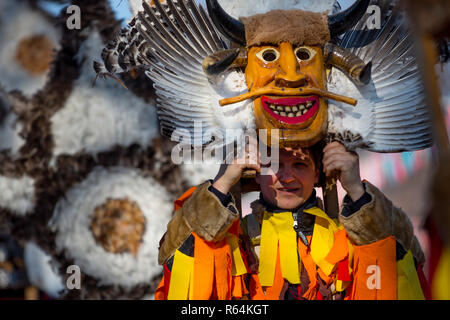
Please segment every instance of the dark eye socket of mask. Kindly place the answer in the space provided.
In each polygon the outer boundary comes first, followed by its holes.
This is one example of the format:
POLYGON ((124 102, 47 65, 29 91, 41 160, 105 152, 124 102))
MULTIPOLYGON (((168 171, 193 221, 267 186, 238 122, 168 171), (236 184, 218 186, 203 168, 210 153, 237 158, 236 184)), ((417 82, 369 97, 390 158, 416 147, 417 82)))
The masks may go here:
POLYGON ((303 61, 305 60, 309 60, 311 57, 311 56, 310 52, 306 49, 298 49, 296 52, 296 54, 297 58, 303 61))
POLYGON ((277 56, 276 52, 273 50, 266 50, 263 54, 262 56, 265 61, 271 62, 275 60, 276 60, 277 56))

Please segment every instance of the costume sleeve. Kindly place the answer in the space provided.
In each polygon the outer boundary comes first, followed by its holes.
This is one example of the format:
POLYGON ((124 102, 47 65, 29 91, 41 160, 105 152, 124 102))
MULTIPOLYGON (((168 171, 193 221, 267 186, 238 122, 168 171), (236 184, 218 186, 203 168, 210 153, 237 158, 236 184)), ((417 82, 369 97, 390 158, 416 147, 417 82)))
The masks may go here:
POLYGON ((212 186, 209 180, 196 188, 193 194, 185 201, 180 209, 176 211, 172 219, 167 226, 167 231, 160 245, 158 261, 161 265, 175 254, 176 249, 180 248, 193 232, 198 236, 205 240, 214 242, 222 240, 233 223, 239 218, 238 211, 231 196, 231 201, 225 206, 222 204, 221 199, 208 189, 212 186))
POLYGON ((226 207, 229 203, 233 201, 230 193, 226 194, 223 193, 217 189, 212 185, 207 189, 211 192, 218 198, 224 207, 226 207))
POLYGON ((421 265, 424 261, 424 255, 419 243, 413 232, 413 227, 407 215, 400 209, 394 206, 392 203, 383 193, 370 183, 365 181, 365 189, 371 198, 370 202, 366 203, 356 212, 346 217, 342 212, 339 216, 339 221, 344 227, 351 241, 356 245, 360 246, 374 243, 387 237, 392 236, 407 250, 411 250, 412 254, 421 265))
POLYGON ((341 213, 343 216, 348 217, 361 209, 362 206, 368 203, 372 200, 370 194, 365 191, 363 195, 358 199, 356 201, 352 201, 348 194, 344 197, 343 202, 343 207, 341 213))
POLYGON ((244 276, 247 272, 247 268, 243 259, 239 242, 239 216, 231 195, 226 195, 212 187, 211 182, 209 181, 197 187, 189 190, 175 202, 175 215, 168 225, 166 233, 160 243, 158 262, 163 265, 164 275, 155 295, 155 299, 179 300, 192 299, 199 300, 240 298, 248 293, 244 281, 244 276))

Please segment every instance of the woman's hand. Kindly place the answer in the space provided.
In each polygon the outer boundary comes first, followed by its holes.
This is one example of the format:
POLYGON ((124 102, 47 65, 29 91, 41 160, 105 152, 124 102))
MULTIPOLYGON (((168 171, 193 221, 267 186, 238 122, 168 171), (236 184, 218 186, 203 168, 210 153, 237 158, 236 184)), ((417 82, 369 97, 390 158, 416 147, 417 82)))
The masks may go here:
POLYGON ((323 161, 324 171, 327 177, 331 176, 333 171, 337 171, 337 176, 342 186, 346 191, 352 200, 355 201, 359 199, 365 192, 361 181, 359 165, 359 156, 355 153, 347 151, 341 143, 337 142, 333 142, 326 145, 323 151, 324 152, 323 161))

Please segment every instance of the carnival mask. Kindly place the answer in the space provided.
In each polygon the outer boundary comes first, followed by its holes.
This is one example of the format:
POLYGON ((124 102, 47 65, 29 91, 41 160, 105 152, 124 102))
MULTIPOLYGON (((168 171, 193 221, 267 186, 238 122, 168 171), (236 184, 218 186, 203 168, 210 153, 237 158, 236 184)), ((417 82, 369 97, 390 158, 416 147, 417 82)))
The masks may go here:
MULTIPOLYGON (((207 58, 204 62, 204 71, 211 76, 226 70, 227 66, 238 66, 245 67, 245 74, 248 90, 247 94, 220 101, 224 105, 252 98, 254 107, 255 122, 257 129, 267 129, 270 137, 270 129, 279 129, 280 145, 285 147, 294 146, 308 147, 323 139, 326 133, 328 120, 328 99, 333 99, 356 105, 356 100, 327 92, 326 66, 330 64, 340 67, 359 84, 367 83, 370 79, 370 65, 365 65, 359 58, 329 44, 331 30, 337 31, 329 25, 341 20, 337 17, 328 17, 322 14, 297 10, 284 11, 277 10, 243 19, 243 24, 226 15, 224 11, 219 9, 216 1, 208 1, 209 11, 218 13, 212 16, 216 23, 227 22, 226 26, 222 24, 224 34, 234 41, 247 44, 247 48, 239 50, 225 50, 207 58), (244 28, 245 40, 242 39, 242 28, 244 28)), ((358 16, 364 8, 360 4, 359 11, 353 11, 358 16)), ((346 15, 346 24, 351 23, 346 15)), ((353 10, 359 9, 354 6, 353 10)))
MULTIPOLYGON (((153 82, 157 99, 158 119, 162 135, 186 145, 207 147, 210 143, 224 141, 228 130, 279 129, 280 146, 311 146, 326 135, 345 144, 350 149, 363 148, 378 152, 395 152, 422 149, 431 145, 432 134, 409 31, 403 26, 402 13, 392 10, 388 2, 382 5, 382 28, 371 30, 367 24, 369 0, 358 0, 346 10, 331 15, 303 10, 271 10, 284 6, 275 1, 249 9, 249 16, 238 20, 226 13, 216 0, 206 0, 207 11, 192 0, 166 0, 164 5, 156 0, 152 6, 143 1, 143 8, 130 23, 129 29, 124 31, 102 51, 103 63, 94 62, 94 69, 99 76, 112 76, 142 68, 153 82), (250 15, 255 11, 267 13, 250 15)), ((322 7, 322 12, 329 12, 332 0, 322 7)), ((302 8, 316 7, 323 2, 318 1, 302 8)))
POLYGON ((277 94, 264 94, 254 100, 254 113, 257 128, 272 129, 280 129, 280 144, 287 145, 298 142, 307 147, 323 138, 327 125, 327 103, 321 96, 312 94, 302 95, 301 89, 307 90, 311 88, 326 90, 326 74, 324 66, 322 48, 317 46, 302 46, 294 47, 288 42, 284 42, 277 46, 256 46, 249 49, 248 54, 248 62, 245 72, 247 84, 250 92, 263 88, 274 88, 282 90, 291 89, 299 89, 298 95, 290 96, 281 96, 277 94))

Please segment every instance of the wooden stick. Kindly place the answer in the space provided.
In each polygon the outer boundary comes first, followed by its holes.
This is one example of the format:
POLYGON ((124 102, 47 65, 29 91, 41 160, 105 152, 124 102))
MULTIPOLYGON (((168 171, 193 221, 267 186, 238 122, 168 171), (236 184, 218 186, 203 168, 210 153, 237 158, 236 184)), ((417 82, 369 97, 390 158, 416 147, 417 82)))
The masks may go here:
POLYGON ((244 170, 241 178, 246 179, 252 179, 256 177, 256 170, 251 169, 248 169, 244 170))
POLYGON ((237 96, 220 100, 219 103, 222 107, 223 106, 236 103, 249 99, 258 97, 262 95, 292 96, 316 95, 355 106, 356 106, 358 100, 340 95, 324 90, 317 88, 282 88, 264 87, 237 96))
POLYGON ((242 218, 242 194, 242 190, 241 181, 239 181, 231 188, 230 193, 232 194, 235 201, 235 205, 239 212, 239 216, 241 220, 242 218))
POLYGON ((325 182, 325 186, 322 187, 324 200, 324 210, 329 217, 332 218, 338 218, 339 212, 338 194, 335 179, 328 177, 325 182))

